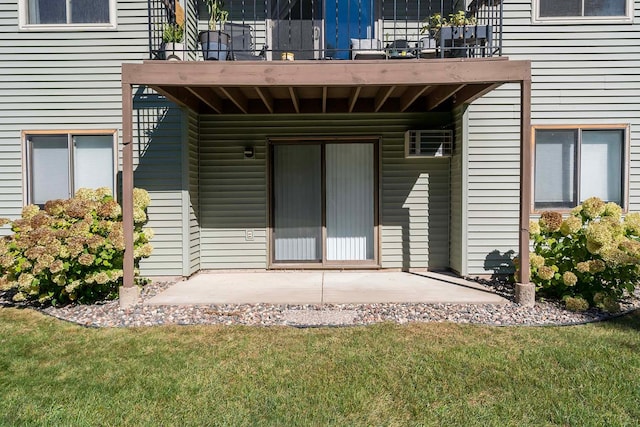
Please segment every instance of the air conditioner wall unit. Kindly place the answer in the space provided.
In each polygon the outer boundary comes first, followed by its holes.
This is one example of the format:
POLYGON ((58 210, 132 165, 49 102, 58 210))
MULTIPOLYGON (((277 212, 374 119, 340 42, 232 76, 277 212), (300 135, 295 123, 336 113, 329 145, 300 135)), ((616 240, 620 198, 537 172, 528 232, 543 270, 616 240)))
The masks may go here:
POLYGON ((409 158, 416 157, 450 157, 452 153, 453 143, 453 130, 409 130, 405 132, 405 157, 409 158))

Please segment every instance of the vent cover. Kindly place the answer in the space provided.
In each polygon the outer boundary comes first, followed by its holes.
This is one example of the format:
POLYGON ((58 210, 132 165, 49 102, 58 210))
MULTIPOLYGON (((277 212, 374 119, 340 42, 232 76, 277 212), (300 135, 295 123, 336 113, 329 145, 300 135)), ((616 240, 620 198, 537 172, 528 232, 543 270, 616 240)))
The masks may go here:
POLYGON ((452 152, 453 131, 449 130, 410 130, 405 133, 405 157, 450 157, 452 152))

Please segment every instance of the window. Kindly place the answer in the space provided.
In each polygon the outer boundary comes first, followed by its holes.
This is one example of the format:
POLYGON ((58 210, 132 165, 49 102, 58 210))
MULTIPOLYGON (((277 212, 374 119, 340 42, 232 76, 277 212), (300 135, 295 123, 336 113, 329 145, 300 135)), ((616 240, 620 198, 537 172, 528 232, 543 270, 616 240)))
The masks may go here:
POLYGON ((21 0, 21 25, 25 28, 36 28, 43 27, 54 28, 59 25, 65 28, 76 25, 84 27, 88 26, 93 27, 114 27, 115 4, 115 0, 21 0))
POLYGON ((626 128, 574 128, 566 129, 536 128, 535 135, 534 209, 553 208, 571 208, 593 195, 607 202, 615 202, 624 207, 624 185, 626 128))
POLYGON ((108 187, 114 190, 115 171, 114 150, 114 133, 102 134, 30 134, 26 134, 27 154, 27 203, 43 205, 48 200, 70 198, 78 188, 91 188, 108 187))
POLYGON ((536 19, 542 21, 554 21, 558 20, 565 21, 569 20, 574 21, 594 20, 599 22, 604 19, 631 21, 632 17, 633 1, 627 0, 537 0, 537 8, 536 19))

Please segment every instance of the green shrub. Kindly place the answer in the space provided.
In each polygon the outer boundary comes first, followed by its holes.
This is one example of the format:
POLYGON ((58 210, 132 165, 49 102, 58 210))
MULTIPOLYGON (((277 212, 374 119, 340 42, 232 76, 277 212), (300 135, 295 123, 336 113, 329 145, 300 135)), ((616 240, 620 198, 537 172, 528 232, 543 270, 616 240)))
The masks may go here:
POLYGON ((567 310, 577 312, 581 312, 585 311, 589 309, 589 302, 584 299, 585 298, 579 297, 575 297, 565 296, 564 300, 567 310))
MULTIPOLYGON (((124 236, 122 224, 121 208, 111 195, 111 191, 108 187, 95 190, 80 189, 73 198, 66 200, 51 200, 46 203, 43 210, 34 204, 24 207, 21 218, 11 221, 0 218, 0 226, 10 224, 14 234, 0 239, 0 290, 9 291, 14 301, 36 301, 41 304, 63 304, 73 301, 88 303, 115 297, 123 275, 124 236)), ((134 189, 134 255, 136 268, 140 259, 150 256, 152 248, 148 241, 153 237, 152 229, 142 229, 147 220, 146 209, 150 201, 147 191, 134 189)))
POLYGON ((616 203, 606 203, 595 197, 586 200, 572 211, 568 218, 564 218, 560 213, 548 211, 542 213, 539 221, 532 221, 530 228, 530 237, 533 241, 534 253, 530 254, 531 278, 540 294, 565 300, 567 307, 581 308, 581 298, 590 306, 597 306, 605 310, 612 311, 616 310, 618 300, 627 292, 633 292, 640 281, 640 213, 630 213, 622 221, 621 217, 622 209, 616 203))

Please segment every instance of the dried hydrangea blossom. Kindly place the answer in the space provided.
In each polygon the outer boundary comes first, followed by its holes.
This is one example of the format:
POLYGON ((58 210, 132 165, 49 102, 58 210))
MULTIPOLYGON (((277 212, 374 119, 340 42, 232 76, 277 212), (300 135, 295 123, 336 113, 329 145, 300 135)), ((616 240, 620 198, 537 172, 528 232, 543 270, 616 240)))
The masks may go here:
POLYGON ((539 222, 540 227, 542 232, 554 232, 559 231, 561 225, 563 220, 561 214, 557 212, 551 211, 542 212, 539 222))
POLYGON ((543 280, 551 280, 554 276, 554 271, 551 267, 547 266, 542 266, 538 269, 537 273, 538 277, 539 277, 543 280))
POLYGON ((605 211, 605 203, 599 198, 595 197, 591 197, 587 199, 582 203, 582 213, 586 218, 593 219, 598 217, 602 215, 605 211))
POLYGON ((95 259, 94 255, 86 253, 83 254, 81 254, 78 258, 78 262, 82 265, 87 266, 91 266, 95 259))
POLYGON ((562 222, 560 228, 560 232, 565 236, 567 236, 575 234, 582 229, 582 221, 578 218, 574 216, 570 216, 562 222))
POLYGON ((587 240, 587 250, 593 254, 598 254, 606 247, 614 242, 614 234, 612 228, 609 224, 602 222, 590 222, 585 231, 585 235, 587 240))
POLYGON ((531 254, 530 255, 530 261, 531 267, 538 269, 539 268, 543 266, 545 262, 544 257, 541 256, 534 253, 533 253, 531 254))
POLYGON ((133 219, 135 224, 142 224, 146 222, 147 220, 147 216, 144 210, 139 208, 134 208, 133 215, 133 219))
POLYGON ((109 219, 116 219, 122 214, 120 206, 116 201, 111 199, 112 200, 106 200, 100 203, 97 209, 97 213, 99 217, 109 219))
POLYGON ((630 213, 625 216, 624 223, 625 228, 628 233, 636 237, 640 237, 640 212, 633 212, 635 213, 630 213))
POLYGON ((30 220, 32 218, 37 214, 40 212, 40 208, 36 205, 26 205, 22 210, 22 218, 26 220, 30 220))
POLYGON ((44 206, 44 210, 50 215, 56 217, 60 216, 65 213, 67 205, 65 201, 61 199, 51 200, 46 202, 44 206))
POLYGON ((529 232, 530 236, 535 236, 540 235, 541 231, 538 221, 532 220, 530 220, 529 228, 529 232))
POLYGON ((604 261, 597 259, 593 260, 588 261, 589 267, 589 272, 592 273, 599 273, 605 271, 606 267, 606 265, 604 261))
POLYGON ((610 203, 606 203, 604 211, 602 215, 603 216, 609 217, 613 219, 617 222, 619 222, 621 218, 622 214, 622 209, 620 206, 613 202, 608 202, 610 203))
POLYGON ((562 275, 563 283, 567 286, 575 286, 578 281, 578 280, 577 276, 572 272, 568 271, 562 275))
POLYGON ((133 202, 134 208, 144 210, 149 206, 151 201, 148 193, 146 190, 138 188, 134 188, 133 193, 133 202))

